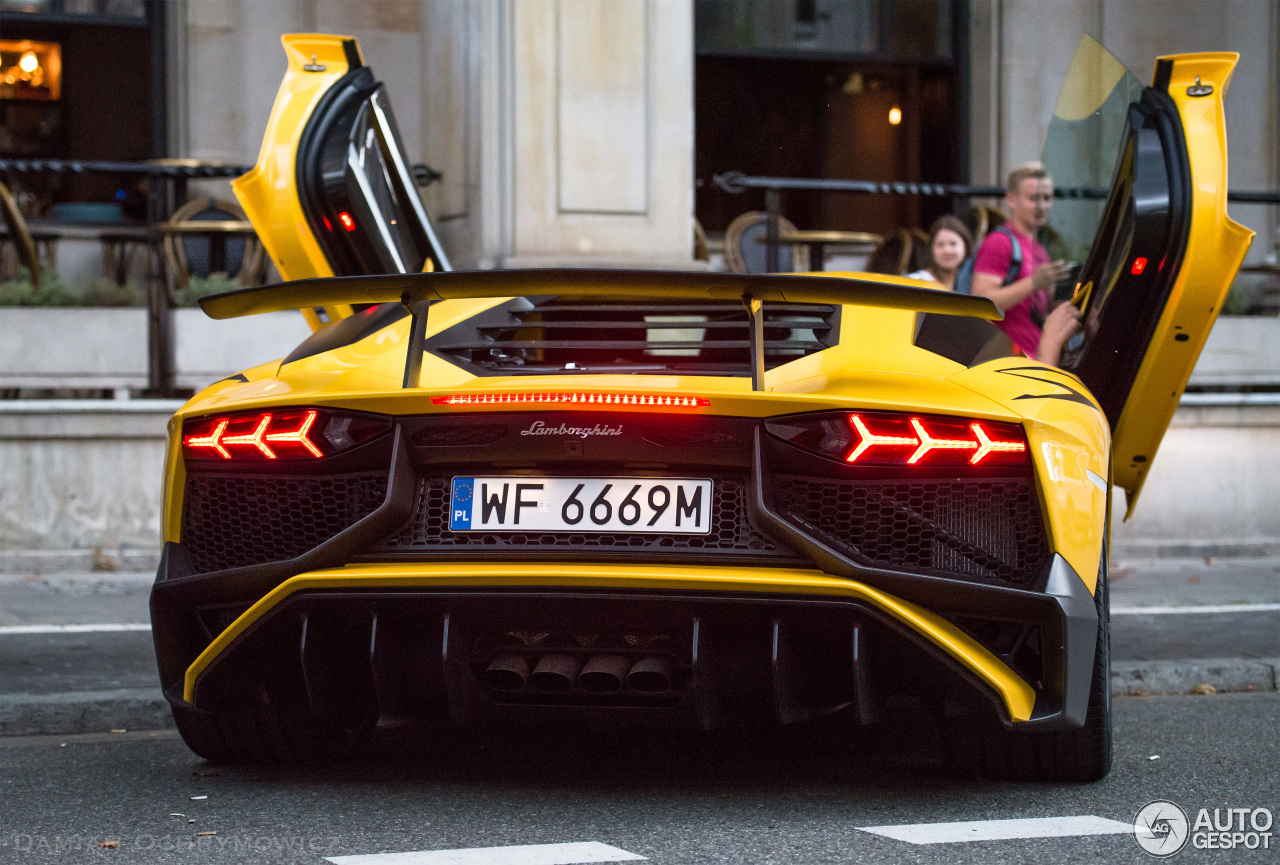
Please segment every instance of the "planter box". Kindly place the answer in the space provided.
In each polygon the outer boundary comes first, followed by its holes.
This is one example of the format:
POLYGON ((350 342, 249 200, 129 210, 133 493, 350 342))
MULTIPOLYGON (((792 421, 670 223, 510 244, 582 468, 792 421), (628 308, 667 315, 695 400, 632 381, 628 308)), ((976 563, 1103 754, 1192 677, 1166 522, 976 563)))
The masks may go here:
POLYGON ((1215 324, 1190 380, 1191 385, 1208 386, 1272 385, 1280 384, 1280 317, 1222 316, 1215 324))
MULTIPOLYGON (((0 388, 144 389, 148 382, 148 312, 142 308, 0 307, 0 388)), ((224 321, 211 320, 198 309, 173 310, 175 386, 199 388, 237 372, 286 355, 311 332, 301 314, 291 311, 224 321)))
POLYGON ((225 377, 266 362, 284 357, 312 332, 299 312, 280 312, 220 321, 208 318, 200 309, 184 309, 173 310, 174 356, 174 382, 176 386, 199 389, 225 377))
POLYGON ((147 310, 138 308, 0 307, 0 388, 141 388, 146 386, 148 373, 148 343, 147 310))

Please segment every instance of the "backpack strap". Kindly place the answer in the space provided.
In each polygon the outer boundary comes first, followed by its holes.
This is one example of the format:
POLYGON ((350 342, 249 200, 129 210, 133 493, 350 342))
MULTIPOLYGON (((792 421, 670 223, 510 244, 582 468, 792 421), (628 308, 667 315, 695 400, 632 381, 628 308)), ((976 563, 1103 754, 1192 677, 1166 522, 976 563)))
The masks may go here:
POLYGON ((1010 266, 1003 281, 1002 286, 1010 285, 1018 279, 1022 270, 1023 252, 1020 242, 1013 232, 1002 225, 993 230, 1003 234, 1010 239, 1012 250, 1010 266))

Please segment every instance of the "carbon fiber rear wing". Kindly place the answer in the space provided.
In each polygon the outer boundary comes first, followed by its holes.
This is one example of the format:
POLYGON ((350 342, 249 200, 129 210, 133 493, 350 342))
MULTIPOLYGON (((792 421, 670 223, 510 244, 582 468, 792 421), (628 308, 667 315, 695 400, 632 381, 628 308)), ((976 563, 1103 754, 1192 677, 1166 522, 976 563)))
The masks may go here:
POLYGON ((403 386, 418 387, 429 304, 437 300, 539 296, 721 300, 742 301, 750 318, 753 390, 763 389, 764 368, 762 304, 767 301, 848 305, 910 310, 995 320, 1003 316, 991 299, 921 287, 894 276, 854 277, 769 274, 759 275, 666 271, 548 269, 420 273, 306 279, 224 293, 200 299, 200 306, 211 319, 226 319, 261 313, 344 304, 400 302, 413 314, 403 386))

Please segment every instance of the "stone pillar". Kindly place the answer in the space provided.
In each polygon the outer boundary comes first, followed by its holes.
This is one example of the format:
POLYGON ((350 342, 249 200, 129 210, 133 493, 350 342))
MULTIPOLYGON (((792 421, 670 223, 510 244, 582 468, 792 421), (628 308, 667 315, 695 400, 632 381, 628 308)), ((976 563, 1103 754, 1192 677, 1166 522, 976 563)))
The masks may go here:
POLYGON ((590 261, 613 264, 683 264, 691 260, 693 199, 692 10, 688 0, 525 0, 513 6, 513 108, 514 226, 510 252, 512 263, 532 265, 590 261))
POLYGON ((688 0, 469 0, 465 3, 423 4, 423 94, 422 135, 427 161, 445 173, 444 181, 425 195, 452 255, 463 268, 576 265, 685 266, 691 265, 693 196, 692 9, 688 0))

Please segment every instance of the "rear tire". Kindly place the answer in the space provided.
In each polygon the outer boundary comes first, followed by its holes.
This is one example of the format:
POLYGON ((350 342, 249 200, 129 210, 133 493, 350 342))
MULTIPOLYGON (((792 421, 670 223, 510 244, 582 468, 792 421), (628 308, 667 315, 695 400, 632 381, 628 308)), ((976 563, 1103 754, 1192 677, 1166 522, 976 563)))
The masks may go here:
POLYGON ((1022 732, 1005 730, 993 716, 969 716, 943 720, 943 745, 948 766, 964 775, 1003 780, 1025 780, 1047 782, 1094 782, 1106 777, 1112 765, 1112 723, 1111 719, 1108 545, 1105 537, 1094 599, 1099 623, 1086 720, 1080 729, 1044 732, 1034 731, 1022 732))
POLYGON ((304 701, 292 700, 274 694, 261 684, 249 700, 233 708, 217 712, 205 712, 174 706, 173 711, 177 728, 186 745, 200 757, 215 763, 253 765, 313 765, 337 762, 349 755, 356 733, 347 731, 338 720, 314 716, 304 701))

